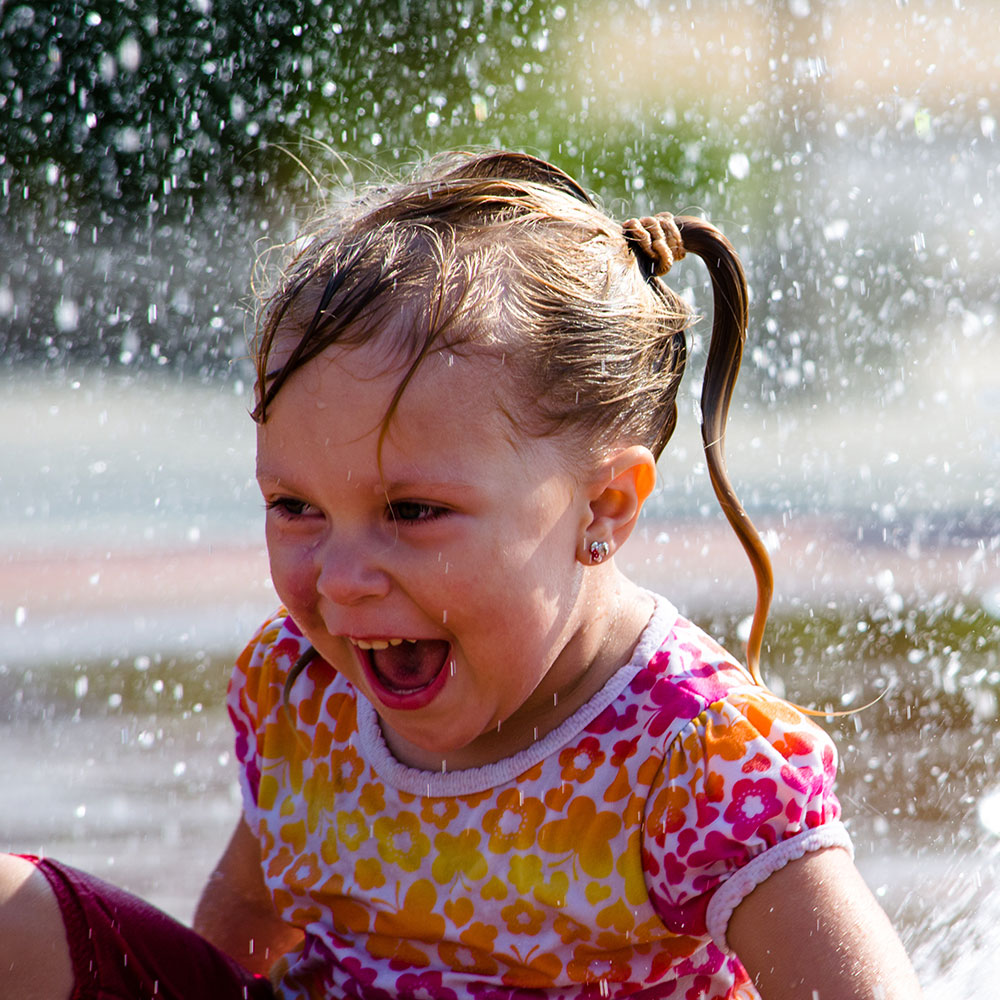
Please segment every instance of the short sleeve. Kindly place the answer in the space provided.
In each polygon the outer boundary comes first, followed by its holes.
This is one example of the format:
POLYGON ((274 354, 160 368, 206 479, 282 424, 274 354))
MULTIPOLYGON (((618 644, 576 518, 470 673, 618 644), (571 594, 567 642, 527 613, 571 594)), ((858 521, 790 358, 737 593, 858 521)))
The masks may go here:
POLYGON ((809 852, 836 845, 852 851, 849 837, 840 820, 840 807, 833 789, 837 766, 836 750, 828 735, 794 707, 757 687, 731 692, 725 700, 712 704, 687 726, 671 744, 648 802, 644 859, 650 896, 666 926, 677 934, 707 934, 724 950, 729 919, 738 903, 773 872, 809 852))
POLYGON ((261 777, 262 741, 268 725, 281 706, 285 679, 301 652, 305 641, 282 609, 262 625, 237 660, 229 682, 226 705, 235 731, 235 754, 239 768, 239 776, 245 809, 250 812, 258 801, 261 777))

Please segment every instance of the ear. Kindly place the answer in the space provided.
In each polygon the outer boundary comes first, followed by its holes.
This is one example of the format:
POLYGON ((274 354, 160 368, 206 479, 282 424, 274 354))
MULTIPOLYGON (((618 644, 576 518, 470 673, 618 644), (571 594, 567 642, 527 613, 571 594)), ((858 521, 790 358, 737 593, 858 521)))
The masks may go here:
POLYGON ((589 481, 589 498, 590 523, 585 527, 578 558, 587 566, 598 560, 591 558, 590 547, 594 542, 608 544, 608 555, 613 555, 631 535, 643 505, 652 492, 656 481, 656 466, 654 457, 647 447, 639 445, 632 445, 607 454, 589 481))

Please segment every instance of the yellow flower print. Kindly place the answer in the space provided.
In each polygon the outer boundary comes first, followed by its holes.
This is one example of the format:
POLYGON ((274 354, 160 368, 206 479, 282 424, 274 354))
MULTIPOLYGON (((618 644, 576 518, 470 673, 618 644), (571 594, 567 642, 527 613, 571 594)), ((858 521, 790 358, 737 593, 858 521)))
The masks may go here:
POLYGON ((309 742, 305 735, 297 731, 284 713, 278 713, 276 719, 265 726, 262 738, 260 751, 267 767, 267 761, 280 763, 287 770, 287 782, 295 793, 301 792, 303 778, 302 767, 303 759, 308 757, 310 749, 309 742))
POLYGON ((360 810, 353 810, 348 812, 338 812, 336 819, 336 830, 339 841, 350 851, 357 851, 363 842, 371 836, 371 828, 368 820, 360 810))
POLYGON ((384 886, 386 881, 381 864, 377 859, 360 859, 355 863, 354 877, 357 884, 361 889, 367 891, 384 886))
POLYGON ((569 887, 568 875, 560 871, 553 873, 551 880, 546 882, 541 860, 534 855, 525 857, 517 856, 511 859, 509 880, 523 896, 531 892, 536 901, 544 905, 559 907, 564 906, 569 887))
POLYGON ((275 777, 269 774, 262 775, 259 783, 257 799, 258 805, 262 810, 269 811, 274 807, 280 788, 280 783, 275 777))
POLYGON ((480 892, 482 899, 487 900, 502 900, 507 898, 508 894, 508 890, 499 877, 495 876, 483 886, 480 892))
POLYGON ((592 777, 596 769, 606 760, 606 755, 600 748, 600 744, 596 738, 589 736, 583 739, 577 746, 564 748, 559 756, 559 763, 562 768, 561 778, 565 781, 575 781, 586 782, 592 777))
POLYGON ((336 829, 332 827, 328 827, 326 831, 322 842, 320 846, 320 854, 325 864, 331 865, 339 860, 339 854, 336 829))
POLYGON ((619 899, 612 904, 599 911, 596 917, 596 925, 603 928, 612 928, 621 934, 626 934, 631 931, 635 924, 635 916, 633 910, 627 906, 623 900, 619 899))
POLYGON ((501 914, 510 933, 515 935, 522 934, 533 937, 538 934, 545 921, 545 913, 523 899, 517 899, 514 903, 502 909, 501 914))
POLYGON ((316 762, 313 771, 303 784, 303 797, 307 805, 307 825, 310 832, 315 832, 322 816, 329 814, 333 811, 336 794, 336 789, 331 779, 330 766, 326 761, 316 762))
POLYGON ((625 899, 632 907, 638 906, 647 901, 648 896, 642 864, 642 837, 640 831, 634 829, 629 837, 626 849, 619 857, 616 863, 616 870, 624 881, 625 899))
POLYGON ((555 854, 574 854, 584 872, 594 878, 605 878, 613 869, 614 859, 610 844, 622 828, 622 818, 613 812, 598 812, 593 801, 587 797, 579 796, 570 804, 566 819, 557 820, 544 825, 538 830, 538 845, 545 851, 555 854))
POLYGON ((505 853, 512 849, 527 850, 534 844, 535 836, 538 826, 545 814, 545 806, 536 798, 525 798, 519 790, 509 789, 497 796, 497 807, 486 812, 483 821, 483 827, 490 834, 489 848, 492 853, 505 853))
POLYGON ((396 818, 383 816, 376 819, 373 828, 379 854, 385 862, 398 865, 405 871, 412 872, 416 871, 421 861, 430 851, 430 839, 422 832, 419 820, 413 813, 402 812, 396 818))
POLYGON ((432 877, 440 884, 450 883, 461 874, 468 879, 476 881, 485 878, 489 870, 486 859, 478 849, 481 836, 476 830, 465 830, 454 837, 446 833, 441 833, 435 836, 434 845, 438 853, 432 865, 432 877))
POLYGON ((286 824, 280 827, 279 833, 282 841, 286 844, 290 845, 293 851, 296 855, 300 854, 305 850, 306 838, 306 830, 304 821, 298 821, 298 822, 286 824))
POLYGON ((421 818, 426 822, 432 824, 442 830, 447 829, 448 825, 458 816, 460 811, 458 803, 454 799, 442 798, 430 798, 423 801, 421 809, 421 818))

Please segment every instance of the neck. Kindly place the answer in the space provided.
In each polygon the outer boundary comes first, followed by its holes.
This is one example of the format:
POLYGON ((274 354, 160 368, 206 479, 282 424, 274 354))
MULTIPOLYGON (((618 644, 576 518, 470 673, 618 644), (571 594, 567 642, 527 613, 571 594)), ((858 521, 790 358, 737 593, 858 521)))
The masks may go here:
POLYGON ((582 612, 561 652, 527 701, 513 715, 465 746, 444 755, 433 753, 411 743, 384 727, 383 731, 387 744, 397 759, 411 767, 438 772, 462 770, 498 762, 527 748, 559 726, 594 696, 620 668, 629 662, 639 637, 652 615, 654 602, 648 593, 629 581, 610 563, 602 572, 603 594, 576 602, 582 612))

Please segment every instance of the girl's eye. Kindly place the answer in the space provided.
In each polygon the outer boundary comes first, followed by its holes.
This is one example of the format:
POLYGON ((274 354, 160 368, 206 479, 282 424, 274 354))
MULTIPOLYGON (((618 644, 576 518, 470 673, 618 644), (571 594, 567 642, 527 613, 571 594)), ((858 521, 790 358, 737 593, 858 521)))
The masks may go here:
POLYGON ((288 497, 280 497, 266 501, 265 505, 268 512, 275 512, 279 517, 298 518, 308 515, 312 510, 312 506, 303 501, 288 497))
POLYGON ((389 515, 392 520, 413 523, 423 523, 435 520, 447 512, 444 508, 416 501, 399 501, 390 504, 389 515))

